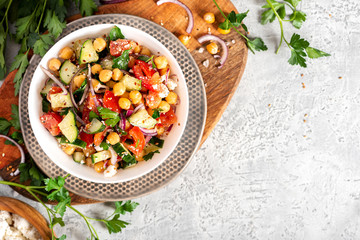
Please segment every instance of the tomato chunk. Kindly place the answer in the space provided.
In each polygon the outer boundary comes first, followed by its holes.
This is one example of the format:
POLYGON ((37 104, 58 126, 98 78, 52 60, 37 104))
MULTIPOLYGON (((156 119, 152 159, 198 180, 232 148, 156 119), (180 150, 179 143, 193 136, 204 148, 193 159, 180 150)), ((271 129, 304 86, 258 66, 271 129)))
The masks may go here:
POLYGON ((171 107, 169 111, 165 113, 161 113, 159 119, 158 117, 158 122, 164 126, 164 127, 168 127, 177 122, 177 118, 172 108, 171 107))
POLYGON ((59 129, 58 124, 62 121, 62 117, 58 114, 53 112, 48 112, 50 113, 43 114, 40 118, 40 120, 44 127, 54 136, 56 136, 60 134, 61 132, 60 127, 59 129))
POLYGON ((149 108, 153 109, 158 107, 162 100, 158 95, 156 92, 150 91, 149 91, 148 95, 146 97, 146 104, 149 108))
POLYGON ((129 131, 129 135, 133 138, 134 143, 130 145, 126 144, 124 139, 124 141, 123 144, 132 152, 136 155, 140 155, 143 150, 145 146, 145 138, 139 127, 135 126, 129 131))
POLYGON ((88 147, 92 144, 94 143, 94 135, 92 134, 88 134, 82 131, 79 135, 80 139, 87 143, 87 147, 88 147))
POLYGON ((108 90, 107 89, 104 95, 103 101, 103 105, 104 107, 109 109, 115 112, 120 113, 121 111, 121 109, 118 102, 119 101, 119 97, 115 96, 113 92, 108 90))
MULTIPOLYGON (((125 50, 131 49, 132 45, 130 40, 120 39, 115 40, 117 41, 110 41, 109 48, 110 50, 110 54, 115 57, 116 57, 120 56, 123 52, 125 50)), ((131 54, 133 51, 133 47, 130 51, 131 54)))

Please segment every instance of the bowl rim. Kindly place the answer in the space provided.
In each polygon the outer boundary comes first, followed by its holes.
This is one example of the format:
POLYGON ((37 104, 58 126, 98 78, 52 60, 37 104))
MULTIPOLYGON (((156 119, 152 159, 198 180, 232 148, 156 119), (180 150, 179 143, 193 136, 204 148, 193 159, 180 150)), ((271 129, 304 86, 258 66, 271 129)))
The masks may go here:
MULTIPOLYGON (((151 167, 145 169, 139 173, 133 174, 133 176, 122 179, 107 178, 103 177, 101 180, 92 178, 86 175, 77 173, 80 172, 74 168, 74 171, 69 167, 59 164, 58 165, 59 161, 55 160, 51 156, 43 145, 44 145, 43 141, 37 135, 33 125, 34 117, 30 117, 33 112, 29 106, 29 118, 31 127, 38 142, 42 149, 51 160, 53 162, 62 169, 67 172, 74 176, 87 181, 98 183, 119 183, 133 180, 142 176, 143 176, 152 171, 164 162, 171 154, 176 148, 184 132, 186 127, 189 110, 189 95, 186 80, 182 70, 179 64, 176 59, 168 49, 158 40, 151 35, 141 30, 131 26, 119 24, 97 24, 85 27, 84 27, 72 32, 69 34, 63 37, 52 46, 47 52, 36 67, 34 73, 34 76, 37 71, 39 71, 39 67, 41 63, 50 50, 60 48, 61 43, 68 42, 70 38, 70 40, 74 41, 80 37, 72 37, 79 32, 84 32, 82 35, 92 35, 90 34, 85 34, 84 30, 96 28, 100 31, 108 28, 110 32, 110 27, 117 26, 123 28, 130 29, 138 34, 142 34, 145 35, 152 40, 152 44, 156 43, 156 48, 163 47, 162 53, 166 52, 167 55, 171 56, 171 68, 178 69, 180 76, 178 76, 179 82, 183 85, 182 96, 183 94, 181 104, 185 104, 185 117, 182 119, 185 121, 181 122, 181 132, 176 138, 176 139, 169 147, 171 150, 168 151, 165 156, 160 159, 157 164, 155 164, 151 167), (183 101, 185 96, 186 100, 187 101, 183 101)), ((31 82, 30 86, 28 100, 29 98, 28 107, 31 103, 31 86, 33 85, 31 82)), ((122 30, 125 35, 127 30, 122 30)), ((30 79, 33 80, 35 76, 30 79)), ((56 137, 51 136, 52 139, 56 137)), ((41 80, 42 83, 45 80, 41 80)), ((119 171, 116 173, 119 174, 119 171)), ((84 166, 78 165, 84 167, 84 166)))

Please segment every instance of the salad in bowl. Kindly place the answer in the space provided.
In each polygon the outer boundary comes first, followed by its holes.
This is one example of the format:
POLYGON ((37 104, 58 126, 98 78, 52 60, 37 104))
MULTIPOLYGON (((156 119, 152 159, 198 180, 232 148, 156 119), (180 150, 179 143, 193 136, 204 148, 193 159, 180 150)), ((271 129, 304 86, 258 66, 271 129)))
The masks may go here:
MULTIPOLYGON (((46 78, 40 90, 42 111, 39 118, 41 124, 56 141, 63 152, 72 158, 73 162, 87 168, 91 168, 94 173, 103 174, 103 178, 113 178, 120 169, 125 169, 135 166, 140 162, 148 161, 161 152, 169 134, 174 125, 185 124, 183 118, 180 122, 176 112, 181 99, 177 93, 179 82, 177 74, 172 73, 169 58, 151 50, 134 39, 126 39, 119 26, 113 26, 106 34, 78 39, 59 49, 57 54, 46 58, 47 62, 41 62, 40 67, 46 78)), ((179 139, 179 135, 172 146, 172 150, 179 139)))

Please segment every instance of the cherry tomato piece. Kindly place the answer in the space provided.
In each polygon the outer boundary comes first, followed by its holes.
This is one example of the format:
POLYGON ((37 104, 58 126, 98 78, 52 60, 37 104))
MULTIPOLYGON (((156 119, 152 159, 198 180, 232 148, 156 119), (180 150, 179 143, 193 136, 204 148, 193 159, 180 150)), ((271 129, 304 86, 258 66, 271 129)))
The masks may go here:
POLYGON ((56 136, 60 134, 61 132, 60 127, 59 129, 58 124, 62 121, 62 117, 58 114, 53 112, 48 112, 50 113, 43 114, 40 118, 41 123, 42 123, 47 130, 54 136, 56 136))

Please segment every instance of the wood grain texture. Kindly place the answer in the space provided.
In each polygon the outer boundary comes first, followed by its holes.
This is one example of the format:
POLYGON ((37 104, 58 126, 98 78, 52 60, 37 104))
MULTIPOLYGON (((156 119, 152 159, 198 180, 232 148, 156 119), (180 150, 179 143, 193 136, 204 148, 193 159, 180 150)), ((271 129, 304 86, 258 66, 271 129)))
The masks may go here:
POLYGON ((46 220, 45 219, 38 211, 29 205, 21 201, 17 200, 13 198, 5 197, 0 197, 0 210, 8 211, 9 212, 14 213, 26 219, 30 224, 36 228, 41 236, 42 236, 43 240, 47 240, 51 239, 51 231, 46 220))
MULTIPOLYGON (((245 43, 240 36, 233 31, 227 35, 221 35, 219 36, 229 43, 229 57, 224 67, 220 69, 217 66, 217 62, 206 50, 202 53, 199 53, 198 49, 205 46, 201 46, 196 39, 201 36, 210 32, 215 35, 220 35, 217 31, 218 23, 224 20, 223 18, 211 0, 206 0, 202 1, 196 0, 182 0, 191 10, 194 16, 195 25, 191 35, 191 39, 188 46, 187 46, 199 67, 203 77, 206 89, 208 109, 206 123, 202 139, 201 144, 205 141, 221 117, 233 95, 239 83, 244 71, 246 65, 248 50, 245 43), (213 24, 208 24, 201 17, 207 12, 214 12, 217 21, 213 24), (208 59, 209 61, 209 67, 205 67, 202 63, 208 59)), ((150 20, 159 24, 166 28, 177 36, 184 34, 188 23, 187 14, 182 8, 174 4, 167 3, 157 7, 155 0, 132 0, 127 2, 100 6, 96 14, 109 14, 118 13, 135 15, 150 20)), ((226 14, 235 9, 230 0, 216 0, 226 14)), ((94 203, 99 202, 94 200, 85 198, 72 194, 72 204, 79 204, 94 203)), ((0 170, 0 174, 4 179, 19 182, 18 177, 11 177, 9 174, 11 169, 5 169, 0 170)), ((13 93, 13 87, 4 83, 3 88, 0 92, 9 92, 13 93)), ((80 18, 81 15, 74 15, 67 20, 70 22, 80 18)), ((29 197, 28 193, 20 189, 14 189, 23 195, 29 197)), ((10 116, 9 109, 7 109, 8 115, 10 116)), ((12 165, 17 166, 14 161, 12 165)), ((5 82, 10 83, 11 79, 5 82)))

